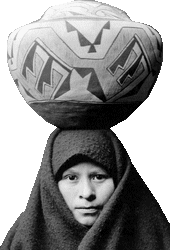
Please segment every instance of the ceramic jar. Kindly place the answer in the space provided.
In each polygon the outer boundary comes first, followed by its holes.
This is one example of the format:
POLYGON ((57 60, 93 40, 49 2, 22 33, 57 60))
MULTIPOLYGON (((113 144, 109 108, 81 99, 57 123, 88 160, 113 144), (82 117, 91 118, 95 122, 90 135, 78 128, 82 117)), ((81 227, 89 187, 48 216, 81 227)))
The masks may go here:
POLYGON ((41 116, 48 122, 60 128, 109 128, 126 119, 149 95, 159 73, 162 61, 162 42, 160 36, 156 30, 149 26, 131 21, 126 13, 114 7, 94 1, 76 1, 63 5, 55 6, 48 9, 42 17, 37 21, 20 28, 10 34, 8 42, 8 62, 11 74, 20 92, 28 104, 41 116))

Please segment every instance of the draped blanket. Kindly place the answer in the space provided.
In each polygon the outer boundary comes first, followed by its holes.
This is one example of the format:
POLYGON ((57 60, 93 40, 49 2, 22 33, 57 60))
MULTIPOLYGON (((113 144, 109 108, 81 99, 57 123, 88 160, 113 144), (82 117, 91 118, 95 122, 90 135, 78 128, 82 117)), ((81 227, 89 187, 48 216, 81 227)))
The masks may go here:
MULTIPOLYGON (((59 191, 56 179, 57 170, 54 171, 52 160, 58 156, 53 154, 53 149, 54 145, 62 148, 63 155, 68 151, 72 150, 71 143, 69 147, 64 147, 64 140, 60 144, 60 140, 54 141, 60 136, 62 141, 62 130, 56 129, 51 135, 47 143, 43 158, 41 167, 39 171, 33 188, 25 211, 19 217, 8 233, 0 249, 5 250, 84 250, 170 250, 170 226, 159 205, 132 164, 126 151, 114 133, 110 130, 106 130, 98 131, 97 133, 104 133, 111 142, 113 146, 113 151, 115 162, 112 167, 116 169, 117 179, 116 189, 103 209, 101 213, 91 228, 79 224, 74 218, 71 212, 67 206, 59 191)), ((93 131, 86 132, 90 142, 93 131)), ((71 133, 78 133, 75 131, 65 131, 64 134, 71 133)), ((77 153, 84 148, 77 146, 77 153)))

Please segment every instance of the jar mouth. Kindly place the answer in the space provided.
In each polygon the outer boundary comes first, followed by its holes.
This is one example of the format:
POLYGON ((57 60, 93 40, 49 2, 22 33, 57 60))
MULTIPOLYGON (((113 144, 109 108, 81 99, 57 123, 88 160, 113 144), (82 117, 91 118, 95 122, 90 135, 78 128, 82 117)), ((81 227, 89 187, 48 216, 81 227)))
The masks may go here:
POLYGON ((44 21, 45 20, 47 21, 59 19, 72 18, 80 19, 85 18, 107 19, 114 20, 114 19, 127 21, 131 21, 131 20, 127 14, 127 13, 116 7, 111 6, 108 4, 101 3, 94 0, 75 0, 67 4, 58 5, 50 7, 44 14, 40 20, 44 21))

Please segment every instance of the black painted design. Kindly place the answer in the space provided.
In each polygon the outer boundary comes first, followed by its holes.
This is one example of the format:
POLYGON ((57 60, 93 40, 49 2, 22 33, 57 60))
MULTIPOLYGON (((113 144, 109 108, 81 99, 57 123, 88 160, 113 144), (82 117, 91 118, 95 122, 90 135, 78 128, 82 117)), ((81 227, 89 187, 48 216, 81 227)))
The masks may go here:
POLYGON ((26 79, 27 77, 27 67, 32 73, 34 72, 33 68, 34 64, 34 57, 36 49, 38 45, 37 41, 36 43, 35 41, 29 50, 29 52, 27 54, 24 65, 23 66, 22 74, 26 79))
POLYGON ((69 11, 72 15, 77 16, 83 16, 83 14, 77 12, 69 11))
POLYGON ((76 68, 76 70, 82 78, 83 78, 88 75, 91 74, 91 75, 88 86, 87 90, 97 97, 98 98, 104 102, 106 102, 106 98, 102 88, 100 84, 99 80, 95 71, 93 68, 76 68))
POLYGON ((76 31, 79 39, 80 45, 81 47, 90 46, 90 48, 88 52, 89 53, 95 53, 96 51, 95 45, 100 45, 101 43, 103 32, 104 29, 108 29, 109 31, 110 27, 110 21, 107 22, 103 27, 96 38, 94 42, 95 43, 92 43, 79 31, 71 24, 67 21, 66 22, 66 27, 68 32, 72 32, 76 31))
POLYGON ((54 99, 56 99, 62 95, 66 93, 70 90, 70 83, 71 71, 70 73, 65 80, 59 89, 56 93, 54 97, 54 99))
POLYGON ((94 43, 94 45, 100 45, 101 43, 103 31, 105 29, 110 30, 110 21, 108 21, 101 30, 96 39, 94 43))
POLYGON ((121 99, 125 99, 124 98, 132 96, 137 95, 143 85, 145 81, 148 76, 146 78, 145 77, 143 81, 142 81, 130 91, 121 98, 119 98, 119 101, 121 101, 121 99))
MULTIPOLYGON (((137 70, 139 66, 143 55, 141 54, 128 70, 120 77, 119 81, 121 84, 122 86, 123 84, 129 76, 132 80, 132 78, 133 76, 137 70)), ((143 69, 142 74, 144 71, 143 69)))
MULTIPOLYGON (((60 65, 65 71, 65 78, 61 85, 53 96, 54 100, 58 98, 69 91, 70 89, 70 80, 73 69, 69 68, 62 64, 62 62, 53 57, 48 51, 46 51, 44 47, 36 40, 29 49, 26 55, 23 65, 22 70, 22 74, 25 79, 28 80, 28 71, 32 73, 36 80, 35 85, 36 91, 37 89, 39 93, 44 94, 44 85, 47 85, 53 88, 52 92, 54 92, 57 86, 53 86, 52 71, 56 69, 52 66, 54 62, 60 65), (37 73, 36 62, 35 57, 38 53, 41 58, 43 62, 41 68, 37 73), (42 49, 44 54, 45 52, 46 57, 45 58, 47 59, 43 59, 41 53, 42 49)), ((75 69, 79 75, 83 78, 88 75, 90 75, 90 77, 88 85, 87 90, 95 96, 104 102, 106 101, 106 98, 103 91, 96 73, 94 69, 92 68, 75 68, 75 69)), ((30 92, 26 93, 30 96, 30 92)))
POLYGON ((37 85, 37 88, 40 93, 43 93, 43 83, 47 83, 49 86, 53 86, 52 85, 51 75, 52 65, 54 58, 50 56, 47 61, 45 65, 41 75, 39 81, 37 85))
POLYGON ((9 54, 8 52, 7 55, 7 60, 11 60, 11 64, 12 66, 13 62, 12 60, 14 56, 14 43, 16 40, 18 33, 18 31, 14 38, 12 43, 10 55, 9 54))
POLYGON ((144 71, 148 72, 147 76, 151 71, 150 64, 145 52, 142 47, 139 40, 138 40, 136 35, 135 35, 130 42, 121 52, 114 62, 108 68, 108 70, 114 77, 117 72, 119 68, 120 69, 124 72, 118 76, 117 81, 123 88, 130 84, 131 83, 143 74, 144 71), (136 54, 136 57, 132 63, 128 66, 128 61, 131 55, 132 51, 136 54), (137 45, 139 49, 138 53, 136 53, 134 47, 137 45), (144 60, 146 64, 147 65, 144 67, 142 60, 144 60), (146 67, 148 68, 146 70, 145 67, 146 67))
POLYGON ((82 47, 92 45, 91 42, 86 39, 75 27, 68 22, 66 20, 66 24, 67 30, 68 32, 72 32, 76 31, 77 32, 80 44, 82 47))
MULTIPOLYGON (((92 94, 104 102, 106 102, 106 98, 102 88, 100 84, 99 80, 95 71, 93 68, 78 68, 76 67, 75 69, 79 75, 83 78, 91 74, 88 85, 87 90, 92 94)), ((69 75, 67 78, 63 83, 59 90, 57 92, 54 97, 55 99, 66 93, 70 90, 71 90, 70 85, 70 78, 72 73, 71 71, 69 75)))
POLYGON ((121 53, 113 64, 109 67, 109 72, 110 70, 113 75, 116 73, 116 72, 118 68, 122 68, 122 70, 125 65, 132 50, 135 44, 135 40, 132 40, 132 41, 128 47, 127 45, 127 48, 121 53))
MULTIPOLYGON (((52 56, 49 52, 47 52, 43 46, 36 41, 35 40, 28 52, 25 59, 22 70, 22 74, 27 80, 27 70, 29 69, 36 78, 36 89, 40 92, 38 93, 44 94, 44 85, 49 85, 47 86, 53 87, 52 76, 53 66, 52 66, 54 61, 55 62, 58 64, 65 70, 69 73, 70 73, 70 69, 68 68, 64 65, 58 60, 52 56), (45 62, 43 59, 43 63, 42 68, 39 75, 38 74, 36 71, 35 60, 35 56, 38 52, 37 48, 38 48, 42 49, 45 53, 48 59, 47 58, 45 62)), ((39 56, 42 58, 40 54, 39 56)))

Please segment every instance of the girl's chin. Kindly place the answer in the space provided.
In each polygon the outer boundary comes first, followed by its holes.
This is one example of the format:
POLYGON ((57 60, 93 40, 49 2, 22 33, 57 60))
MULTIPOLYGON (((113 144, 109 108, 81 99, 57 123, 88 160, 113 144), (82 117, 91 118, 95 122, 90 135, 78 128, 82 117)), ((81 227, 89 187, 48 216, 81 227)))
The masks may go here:
POLYGON ((76 220, 81 224, 85 226, 92 226, 98 217, 99 215, 99 213, 91 213, 89 214, 80 214, 76 216, 75 217, 76 220))

